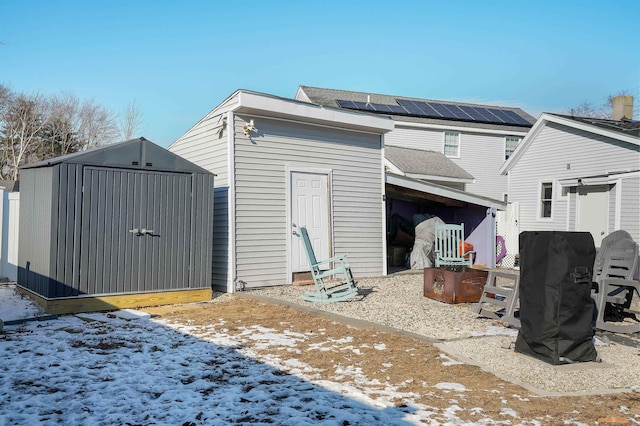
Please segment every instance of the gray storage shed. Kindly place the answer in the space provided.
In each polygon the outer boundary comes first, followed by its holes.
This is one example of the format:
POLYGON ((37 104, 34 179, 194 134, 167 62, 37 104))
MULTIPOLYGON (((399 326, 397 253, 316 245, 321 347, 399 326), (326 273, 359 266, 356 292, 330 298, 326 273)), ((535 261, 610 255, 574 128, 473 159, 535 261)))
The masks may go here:
POLYGON ((213 174, 143 138, 140 138, 64 156, 21 167, 19 256, 18 285, 51 313, 80 312, 205 300, 211 299, 213 228, 213 174))

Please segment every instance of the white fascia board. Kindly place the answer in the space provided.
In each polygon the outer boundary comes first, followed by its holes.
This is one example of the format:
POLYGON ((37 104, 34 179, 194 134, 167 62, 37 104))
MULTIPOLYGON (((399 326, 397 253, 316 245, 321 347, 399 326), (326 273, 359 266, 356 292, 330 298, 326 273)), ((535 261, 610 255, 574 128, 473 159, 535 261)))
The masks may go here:
POLYGON ((385 182, 394 185, 418 191, 473 204, 488 207, 495 208, 499 210, 506 210, 507 203, 489 198, 472 194, 468 192, 455 189, 432 183, 421 181, 415 179, 389 173, 385 173, 385 182))
POLYGON ((551 114, 543 113, 541 119, 543 116, 545 120, 591 133, 603 136, 636 145, 640 145, 640 138, 629 135, 626 135, 595 126, 562 117, 556 116, 551 114))
POLYGON ((404 175, 403 171, 396 166, 390 161, 386 158, 384 158, 384 165, 385 169, 387 169, 391 172, 400 175, 404 175))
POLYGON ((402 121, 395 121, 395 127, 412 128, 419 128, 441 130, 450 130, 469 133, 477 133, 510 136, 521 136, 523 137, 528 133, 529 129, 521 131, 511 131, 495 129, 490 129, 467 127, 444 125, 435 124, 417 123, 402 121))
POLYGON ((239 91, 239 103, 234 107, 234 111, 251 114, 253 112, 275 117, 291 119, 303 122, 329 125, 337 127, 369 132, 377 134, 384 134, 394 129, 394 122, 389 118, 342 111, 293 100, 288 100, 250 92, 239 91))
POLYGON ((234 103, 237 103, 237 95, 238 91, 236 91, 202 118, 185 132, 175 141, 170 144, 168 148, 169 148, 196 128, 202 123, 212 118, 212 117, 225 115, 228 111, 233 109, 234 103))
POLYGON ((437 181, 456 183, 475 183, 475 179, 460 178, 448 177, 446 176, 428 175, 404 173, 404 175, 411 178, 424 180, 437 181))
POLYGON ((540 132, 546 124, 547 120, 543 118, 546 114, 543 113, 541 117, 538 119, 534 125, 525 136, 523 140, 519 143, 514 151, 511 155, 508 160, 505 161, 499 170, 500 175, 504 175, 508 173, 508 172, 519 159, 527 148, 530 143, 540 132))
POLYGON ((518 160, 531 142, 546 125, 549 122, 551 122, 572 128, 582 130, 586 132, 603 136, 636 145, 640 145, 640 138, 629 135, 625 135, 588 124, 577 122, 573 120, 547 113, 543 113, 510 157, 499 170, 499 174, 506 174, 518 160))

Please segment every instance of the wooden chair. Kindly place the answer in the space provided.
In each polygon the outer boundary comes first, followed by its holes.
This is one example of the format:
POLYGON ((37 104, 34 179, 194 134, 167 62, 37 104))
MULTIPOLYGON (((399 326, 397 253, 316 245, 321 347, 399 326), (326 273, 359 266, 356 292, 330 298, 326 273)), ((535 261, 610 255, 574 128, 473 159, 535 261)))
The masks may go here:
POLYGON ((640 312, 631 310, 631 304, 634 293, 640 294, 640 281, 633 280, 638 258, 638 244, 631 239, 625 238, 621 239, 613 239, 602 245, 594 266, 593 282, 598 286, 592 293, 596 311, 595 328, 616 333, 635 333, 640 332, 640 323, 630 324, 622 324, 609 321, 605 321, 605 312, 607 304, 622 314, 629 314, 640 315, 640 312))
POLYGON ((445 266, 472 266, 474 251, 465 252, 464 247, 464 224, 457 225, 449 224, 435 225, 434 261, 436 267, 445 266))
POLYGON ((301 299, 312 302, 335 302, 348 300, 356 296, 359 290, 354 280, 346 254, 319 261, 316 258, 306 227, 301 227, 298 235, 301 239, 306 253, 315 287, 315 291, 308 291, 301 296, 301 299), (326 282, 337 275, 341 275, 343 277, 338 284, 326 282))

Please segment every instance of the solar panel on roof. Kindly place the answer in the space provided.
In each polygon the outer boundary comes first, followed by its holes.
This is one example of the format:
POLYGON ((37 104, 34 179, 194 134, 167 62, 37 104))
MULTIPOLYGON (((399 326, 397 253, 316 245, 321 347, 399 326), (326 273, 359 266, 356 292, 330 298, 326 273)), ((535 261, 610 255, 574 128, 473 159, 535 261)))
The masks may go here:
POLYGON ((353 102, 358 110, 369 111, 374 111, 374 109, 371 105, 371 104, 365 102, 353 101, 353 102))
POLYGON ((504 110, 504 113, 511 117, 512 117, 516 124, 525 125, 531 125, 531 123, 525 119, 515 112, 513 111, 508 110, 504 110))
POLYGON ((342 100, 336 100, 336 102, 340 107, 344 108, 353 109, 357 109, 355 105, 352 101, 342 100))
POLYGON ((409 100, 397 99, 397 103, 403 107, 409 114, 419 116, 424 116, 424 112, 412 101, 409 100))
POLYGON ((488 117, 489 117, 491 123, 504 124, 504 120, 503 120, 495 114, 493 112, 494 109, 490 108, 478 108, 481 113, 488 117))
POLYGON ((448 104, 436 102, 428 102, 403 99, 396 99, 397 105, 391 104, 370 103, 358 101, 336 100, 336 103, 342 108, 352 109, 360 111, 384 113, 430 118, 456 120, 497 124, 519 125, 532 126, 529 122, 514 111, 495 108, 448 104))
POLYGON ((491 118, 482 114, 482 113, 479 108, 475 107, 465 106, 459 106, 459 108, 470 116, 474 121, 487 122, 491 122, 491 118))
POLYGON ((506 114, 503 110, 497 109, 492 109, 491 112, 499 118, 503 120, 506 124, 517 124, 514 120, 513 118, 506 114))
POLYGON ((425 114, 425 117, 434 118, 441 118, 442 116, 437 110, 432 107, 429 103, 423 102, 414 101, 415 103, 419 105, 425 114))
POLYGON ((370 104, 374 109, 375 111, 380 112, 386 113, 406 115, 408 113, 405 109, 398 105, 393 105, 374 103, 370 103, 370 104))
POLYGON ((457 118, 453 113, 449 111, 449 110, 445 105, 438 103, 430 103, 429 106, 435 110, 440 116, 444 118, 453 119, 457 118))
POLYGON ((456 116, 456 118, 464 120, 468 120, 472 118, 462 110, 456 105, 448 104, 444 104, 446 108, 448 108, 451 113, 456 116))

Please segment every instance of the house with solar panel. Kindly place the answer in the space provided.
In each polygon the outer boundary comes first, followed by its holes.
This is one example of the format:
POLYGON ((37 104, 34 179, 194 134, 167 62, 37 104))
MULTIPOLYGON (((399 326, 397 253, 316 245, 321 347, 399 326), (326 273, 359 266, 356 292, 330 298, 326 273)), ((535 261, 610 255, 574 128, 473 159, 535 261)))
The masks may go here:
POLYGON ((214 235, 212 285, 215 290, 232 292, 238 289, 289 284, 309 278, 309 266, 297 231, 302 225, 308 229, 317 257, 323 259, 347 253, 355 278, 388 274, 390 266, 405 267, 408 254, 413 244, 413 236, 399 233, 400 228, 412 233, 413 223, 394 222, 395 217, 403 216, 411 221, 416 217, 438 216, 448 223, 465 223, 468 242, 475 246, 476 263, 493 266, 496 252, 495 212, 506 208, 506 202, 464 190, 465 185, 473 184, 475 177, 438 149, 418 149, 411 146, 385 145, 386 136, 395 131, 396 123, 388 114, 371 114, 337 106, 326 106, 239 89, 196 123, 167 149, 215 174, 213 231, 214 235))
MULTIPOLYGON (((330 108, 355 111, 365 114, 388 116, 393 120, 395 129, 384 135, 386 218, 405 218, 405 228, 409 228, 426 215, 436 215, 447 223, 464 223, 466 238, 477 251, 476 263, 493 266, 496 236, 488 229, 496 224, 485 218, 497 216, 507 206, 508 176, 500 174, 500 169, 533 125, 536 119, 519 108, 481 105, 312 87, 299 85, 295 99, 330 108)), ((402 252, 402 242, 394 238, 395 222, 387 225, 389 252, 402 252)), ((517 248, 517 232, 514 244, 510 245, 509 257, 513 262, 517 248)))
MULTIPOLYGON (((323 106, 392 117, 395 128, 385 136, 385 147, 399 147, 440 153, 471 176, 463 178, 455 172, 448 181, 432 164, 427 165, 433 170, 433 177, 427 172, 417 178, 497 200, 506 200, 507 188, 507 177, 500 174, 499 170, 535 122, 535 118, 518 108, 490 106, 456 102, 431 100, 398 96, 303 86, 299 86, 295 99, 323 106)), ((410 165, 406 163, 407 171, 395 169, 397 173, 410 177, 416 175, 408 169, 425 166, 423 159, 416 157, 410 165)))
POLYGON ((543 113, 506 163, 501 167, 500 172, 509 178, 509 200, 519 204, 519 231, 551 230, 591 232, 597 248, 604 236, 615 230, 622 229, 630 233, 635 241, 640 241, 640 121, 631 120, 633 113, 633 98, 629 96, 620 96, 613 99, 613 119, 584 118, 558 114, 543 113))

